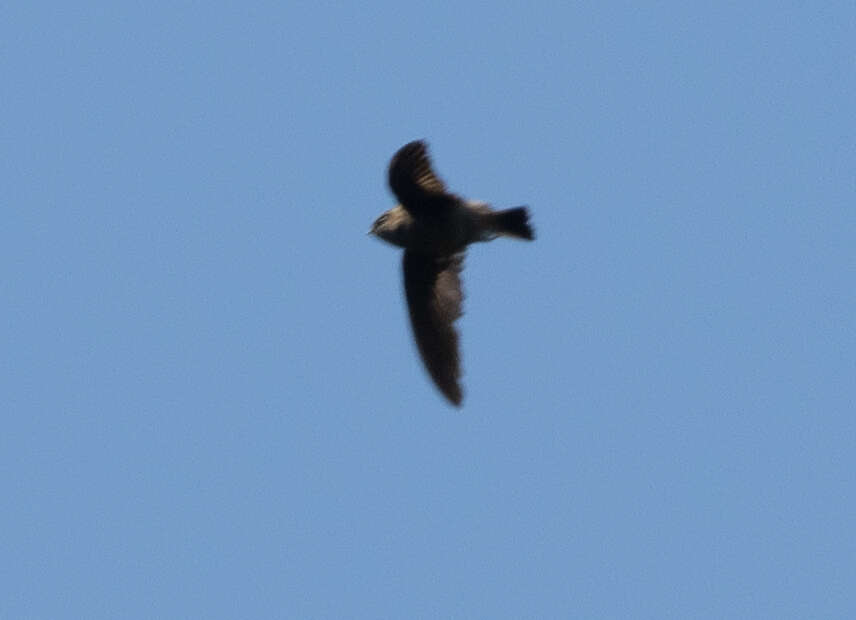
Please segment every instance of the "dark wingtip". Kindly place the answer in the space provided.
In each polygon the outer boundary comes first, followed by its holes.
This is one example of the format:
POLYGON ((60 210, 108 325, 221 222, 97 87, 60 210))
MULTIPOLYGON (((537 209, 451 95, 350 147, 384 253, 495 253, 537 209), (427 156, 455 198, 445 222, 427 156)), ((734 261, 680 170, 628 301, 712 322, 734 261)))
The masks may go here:
POLYGON ((446 377, 439 377, 432 374, 432 378, 436 386, 443 395, 448 401, 448 402, 456 407, 461 407, 463 399, 463 393, 459 380, 446 377))
POLYGON ((427 149, 427 141, 422 138, 416 139, 410 141, 401 147, 398 152, 402 153, 407 152, 414 149, 427 149))

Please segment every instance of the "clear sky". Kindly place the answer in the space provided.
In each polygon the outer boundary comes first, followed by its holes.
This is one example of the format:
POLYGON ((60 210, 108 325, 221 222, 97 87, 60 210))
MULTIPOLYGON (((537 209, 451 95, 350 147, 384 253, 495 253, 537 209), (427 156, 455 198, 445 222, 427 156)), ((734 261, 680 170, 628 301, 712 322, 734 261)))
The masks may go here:
POLYGON ((852 2, 712 3, 298 3, 278 2, 13 2, 0 8, 0 155, 1 253, 0 618, 856 618, 856 115, 856 9, 852 2), (500 240, 470 248, 464 273, 466 315, 460 320, 466 402, 456 411, 430 385, 412 343, 401 287, 400 251, 365 235, 374 217, 394 204, 385 182, 388 159, 405 141, 427 138, 439 173, 454 191, 501 206, 530 204, 538 241, 500 240))

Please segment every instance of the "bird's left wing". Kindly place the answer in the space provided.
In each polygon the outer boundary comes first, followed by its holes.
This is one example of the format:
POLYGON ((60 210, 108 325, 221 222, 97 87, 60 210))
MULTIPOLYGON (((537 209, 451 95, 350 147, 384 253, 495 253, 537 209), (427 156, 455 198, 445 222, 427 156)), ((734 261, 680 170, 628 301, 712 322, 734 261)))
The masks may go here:
POLYGON ((444 183, 433 171, 426 144, 423 140, 411 142, 400 148, 393 157, 389 165, 388 178, 390 187, 398 200, 404 208, 416 215, 431 215, 432 211, 454 204, 458 199, 447 191, 444 183))

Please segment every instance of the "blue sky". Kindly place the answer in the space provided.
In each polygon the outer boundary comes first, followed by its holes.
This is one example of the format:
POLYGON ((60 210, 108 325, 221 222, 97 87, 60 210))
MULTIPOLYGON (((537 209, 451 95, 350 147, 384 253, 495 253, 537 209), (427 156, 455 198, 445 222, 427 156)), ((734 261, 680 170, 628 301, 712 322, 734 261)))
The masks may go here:
POLYGON ((0 435, 0 616, 11 618, 503 618, 852 618, 856 613, 856 323, 856 122, 856 11, 852 3, 650 3, 480 3, 352 5, 305 3, 20 3, 1 8, 0 243, 3 431, 0 435), (438 171, 454 191, 502 206, 530 204, 539 239, 532 244, 503 240, 471 248, 463 277, 467 296, 461 326, 466 396, 462 411, 448 407, 427 379, 411 341, 401 287, 399 251, 364 235, 374 217, 394 204, 384 182, 388 158, 414 137, 429 140, 438 171))

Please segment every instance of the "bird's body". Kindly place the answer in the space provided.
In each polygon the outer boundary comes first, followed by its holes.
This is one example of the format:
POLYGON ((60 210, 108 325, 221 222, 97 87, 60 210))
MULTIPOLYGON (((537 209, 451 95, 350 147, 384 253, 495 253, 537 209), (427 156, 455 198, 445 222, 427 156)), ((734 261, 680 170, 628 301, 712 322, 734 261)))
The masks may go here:
POLYGON ((489 223, 491 212, 485 203, 461 202, 432 216, 415 217, 401 204, 386 212, 387 219, 382 227, 376 234, 386 241, 402 248, 425 253, 447 255, 463 251, 469 243, 490 240, 497 235, 491 231, 489 223))
POLYGON ((403 263, 405 291, 414 335, 422 358, 436 385, 452 403, 459 405, 462 397, 457 333, 452 324, 461 314, 462 291, 459 276, 466 247, 471 243, 490 240, 500 235, 532 240, 534 236, 525 206, 495 212, 485 203, 465 200, 449 192, 432 170, 425 143, 420 140, 404 145, 393 157, 389 169, 389 184, 400 203, 377 218, 370 232, 388 242, 405 249, 403 263))

